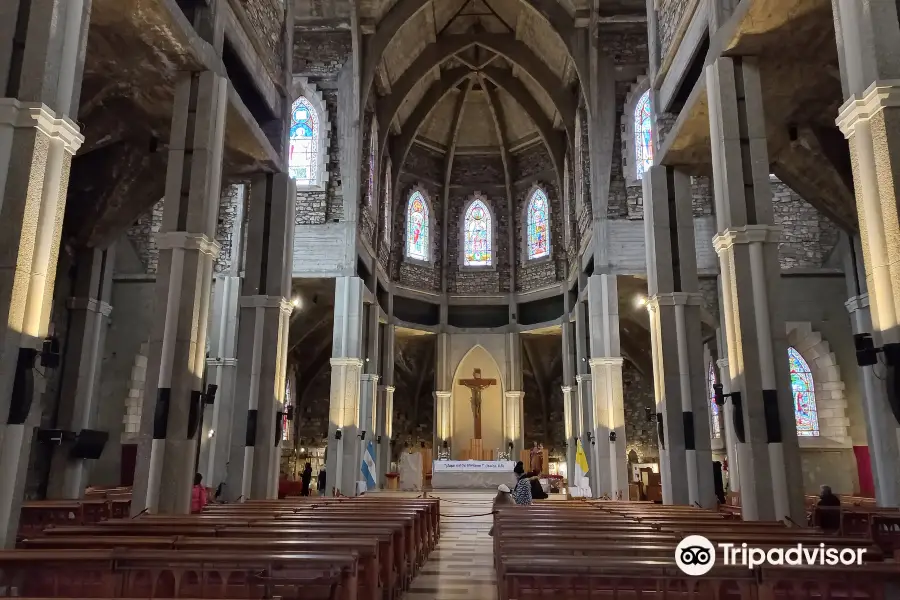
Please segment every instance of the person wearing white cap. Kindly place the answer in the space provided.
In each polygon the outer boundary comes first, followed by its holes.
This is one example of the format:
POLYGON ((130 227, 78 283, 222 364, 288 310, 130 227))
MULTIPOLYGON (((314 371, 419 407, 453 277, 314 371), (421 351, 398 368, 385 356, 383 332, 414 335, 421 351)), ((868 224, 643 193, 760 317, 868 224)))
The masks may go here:
MULTIPOLYGON (((496 514, 500 506, 511 506, 516 504, 512 498, 510 488, 504 484, 498 485, 498 493, 493 502, 493 508, 492 512, 496 514)), ((488 534, 493 537, 494 529, 493 524, 488 534)))

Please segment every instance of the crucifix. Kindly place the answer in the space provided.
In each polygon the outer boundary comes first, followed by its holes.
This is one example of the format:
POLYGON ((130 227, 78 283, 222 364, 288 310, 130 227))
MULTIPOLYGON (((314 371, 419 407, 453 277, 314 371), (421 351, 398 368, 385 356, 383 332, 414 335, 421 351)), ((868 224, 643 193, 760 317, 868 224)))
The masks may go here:
POLYGON ((485 379, 481 377, 481 370, 477 368, 473 370, 473 379, 459 379, 458 383, 470 389, 472 396, 471 401, 474 423, 474 439, 481 439, 482 430, 481 413, 482 398, 481 396, 482 390, 497 383, 496 379, 485 379))

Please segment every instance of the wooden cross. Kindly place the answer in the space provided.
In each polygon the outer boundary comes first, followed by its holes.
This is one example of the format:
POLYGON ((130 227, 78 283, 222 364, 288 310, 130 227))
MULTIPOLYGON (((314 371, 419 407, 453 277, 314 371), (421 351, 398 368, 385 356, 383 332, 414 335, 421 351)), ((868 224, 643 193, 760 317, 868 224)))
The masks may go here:
POLYGON ((459 379, 458 383, 470 389, 472 394, 471 399, 474 423, 474 439, 482 439, 481 405, 482 401, 481 393, 483 389, 497 384, 497 379, 486 379, 481 377, 481 370, 477 368, 473 370, 473 375, 472 379, 459 379))

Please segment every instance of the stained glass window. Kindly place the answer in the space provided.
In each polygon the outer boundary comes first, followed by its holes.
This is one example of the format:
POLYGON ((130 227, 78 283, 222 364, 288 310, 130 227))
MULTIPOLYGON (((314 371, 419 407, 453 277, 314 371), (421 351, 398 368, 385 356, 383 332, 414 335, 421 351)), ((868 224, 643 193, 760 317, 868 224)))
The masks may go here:
POLYGON ((549 234, 549 205, 547 197, 544 191, 540 189, 535 189, 531 196, 527 209, 527 223, 526 221, 528 259, 536 259, 545 257, 550 255, 549 234))
POLYGON ((407 209, 407 230, 406 253, 408 257, 419 260, 427 261, 429 257, 429 218, 427 202, 421 192, 415 190, 409 198, 407 209))
POLYGON ((813 378, 809 365, 799 352, 795 348, 789 347, 788 352, 797 431, 798 436, 819 436, 819 430, 813 378))
POLYGON ((491 245, 492 231, 492 226, 490 213, 487 207, 481 199, 476 199, 469 206, 465 214, 464 221, 464 266, 488 266, 492 264, 492 249, 491 245))
POLYGON ((653 148, 651 138, 651 125, 652 121, 651 112, 650 94, 648 89, 639 100, 635 109, 634 116, 634 141, 637 179, 641 179, 643 175, 653 164, 653 148))
POLYGON ((372 122, 369 146, 368 171, 368 177, 367 200, 370 207, 374 207, 375 191, 376 154, 377 140, 377 122, 373 117, 372 122))
POLYGON ((289 166, 289 172, 298 185, 318 185, 319 147, 319 127, 318 116, 315 110, 306 98, 300 97, 294 103, 292 109, 292 119, 290 131, 289 166))
POLYGON ((392 226, 392 204, 391 181, 391 168, 389 162, 386 170, 384 184, 384 194, 385 198, 384 205, 384 220, 383 224, 384 236, 384 240, 390 245, 392 226))
POLYGON ((710 403, 711 427, 711 433, 713 438, 721 438, 722 434, 721 429, 720 412, 720 408, 715 399, 715 394, 714 387, 717 382, 715 368, 711 361, 708 370, 708 391, 710 403))

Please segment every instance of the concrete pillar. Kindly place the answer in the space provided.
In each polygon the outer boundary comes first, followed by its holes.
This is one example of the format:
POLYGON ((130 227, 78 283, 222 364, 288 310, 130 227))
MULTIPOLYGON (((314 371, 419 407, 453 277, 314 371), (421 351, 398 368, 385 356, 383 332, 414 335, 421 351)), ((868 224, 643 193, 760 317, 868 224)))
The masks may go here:
MULTIPOLYGON (((736 493, 740 492, 740 462, 739 457, 741 453, 738 448, 740 443, 736 436, 735 423, 735 405, 732 397, 726 397, 724 406, 722 411, 724 440, 727 454, 728 466, 728 491, 736 493)), ((729 367, 725 328, 720 326, 716 331, 719 358, 716 362, 719 383, 723 385, 723 394, 731 394, 731 377, 729 367)), ((719 283, 719 303, 720 307, 719 314, 724 316, 724 310, 722 306, 721 277, 719 283)))
POLYGON ((233 221, 231 253, 225 270, 215 276, 213 286, 213 308, 210 316, 209 333, 209 354, 206 360, 207 368, 206 383, 218 385, 215 401, 212 405, 204 404, 201 434, 200 456, 198 469, 208 486, 217 487, 221 482, 226 481, 228 468, 241 468, 239 464, 233 465, 229 464, 229 454, 233 439, 232 420, 236 396, 237 372, 238 317, 240 310, 241 282, 240 274, 243 251, 243 232, 246 186, 236 186, 234 192, 237 196, 233 221))
POLYGON ((592 381, 590 374, 576 375, 577 390, 578 420, 578 436, 581 440, 589 468, 587 475, 593 496, 599 498, 599 476, 600 466, 596 447, 597 441, 592 430, 594 401, 593 403, 592 381))
POLYGON ((779 299, 780 267, 777 248, 781 230, 774 225, 765 125, 758 67, 751 58, 720 58, 706 68, 716 211, 719 232, 713 240, 719 258, 723 284, 723 319, 725 324, 732 393, 740 393, 743 436, 738 426, 737 437, 747 442, 740 445, 742 515, 745 520, 778 520, 787 518, 802 524, 805 518, 801 468, 788 366, 786 334, 779 299))
MULTIPOLYGON (((98 384, 108 325, 107 321, 112 309, 110 302, 115 251, 114 246, 107 250, 95 249, 84 250, 78 257, 74 296, 68 302, 70 313, 69 341, 65 357, 66 368, 63 374, 56 427, 77 434, 82 430, 94 428, 98 411, 98 384)), ((82 497, 87 484, 88 466, 84 459, 70 458, 71 443, 64 443, 53 451, 47 494, 51 499, 78 499, 82 497)))
POLYGON ((589 428, 596 442, 592 446, 595 451, 598 489, 593 491, 596 495, 613 499, 628 499, 628 483, 630 479, 627 468, 622 370, 623 360, 620 353, 619 336, 618 297, 616 276, 609 274, 595 274, 588 278, 588 296, 591 386, 592 392, 589 428))
POLYGON ((386 473, 391 471, 390 465, 391 461, 391 446, 393 419, 393 398, 396 387, 390 386, 382 386, 382 402, 379 414, 379 436, 377 464, 378 462, 379 485, 384 487, 386 480, 386 473))
POLYGON ((566 456, 567 478, 570 478, 574 472, 578 431, 577 425, 578 419, 578 406, 576 400, 576 389, 572 386, 562 386, 563 397, 566 456))
POLYGON ((0 313, 7 314, 6 326, 0 334, 0 549, 14 545, 34 429, 39 422, 38 406, 32 411, 32 400, 43 386, 43 380, 35 381, 32 374, 36 350, 47 333, 71 160, 84 140, 76 121, 91 0, 44 0, 31 3, 29 10, 20 10, 19 2, 5 3, 0 12, 0 88, 8 97, 0 98, 0 222, 3 226, 0 241, 0 313))
MULTIPOLYGON (((876 346, 896 349, 900 341, 900 247, 896 234, 900 224, 896 178, 900 155, 892 151, 900 134, 900 70, 895 51, 900 43, 900 23, 897 5, 892 2, 859 2, 855 0, 832 0, 845 103, 840 110, 837 123, 849 143, 856 193, 859 228, 863 235, 859 241, 865 272, 865 281, 855 300, 848 303, 855 332, 871 332, 876 346), (866 292, 867 303, 861 295, 866 292)), ((896 458, 900 452, 898 418, 890 408, 889 397, 879 380, 870 380, 873 367, 863 368, 869 447, 873 449, 872 460, 879 505, 900 506, 900 478, 896 458)))
POLYGON ((276 498, 286 383, 287 334, 293 306, 290 300, 291 287, 295 183, 285 172, 273 175, 260 175, 251 179, 245 272, 240 301, 235 399, 243 399, 241 406, 235 405, 231 421, 232 426, 228 497, 246 499, 276 498))
MULTIPOLYGON (((434 426, 435 432, 434 449, 434 455, 437 456, 437 452, 443 447, 445 441, 448 445, 448 450, 452 456, 454 450, 452 446, 451 433, 453 430, 453 417, 451 401, 452 391, 434 391, 435 410, 434 413, 434 426)), ((464 445, 465 441, 460 442, 464 445)))
POLYGON ((358 436, 360 429, 360 386, 363 363, 361 356, 362 351, 363 303, 363 282, 358 276, 338 277, 335 284, 335 311, 331 379, 330 418, 326 467, 329 481, 336 493, 351 496, 355 495, 361 459, 358 436))
POLYGON ((219 244, 214 240, 220 192, 228 81, 211 71, 186 74, 177 85, 172 123, 162 229, 156 237, 160 255, 157 277, 154 322, 149 341, 150 354, 132 505, 133 515, 145 511, 173 514, 189 514, 201 401, 213 261, 219 251, 219 244))
POLYGON ((713 482, 708 397, 706 392, 700 313, 702 300, 699 290, 693 220, 691 180, 688 175, 668 167, 656 166, 645 173, 643 180, 651 342, 657 412, 662 415, 663 428, 660 443, 663 501, 667 504, 697 505, 713 509, 717 503, 713 482))
MULTIPOLYGON (((376 439, 378 386, 379 376, 374 374, 362 374, 361 379, 360 412, 360 427, 359 440, 360 463, 358 467, 359 473, 358 478, 361 482, 366 480, 362 472, 362 465, 368 443, 376 439)), ((378 478, 376 470, 375 478, 377 486, 383 482, 378 478)), ((375 447, 376 455, 372 458, 377 461, 377 441, 375 447)))
POLYGON ((507 358, 507 380, 504 394, 506 408, 505 412, 506 418, 505 425, 507 429, 506 442, 508 448, 501 448, 501 452, 509 450, 509 444, 512 443, 512 452, 511 457, 516 461, 525 447, 524 432, 524 401, 523 382, 523 371, 522 342, 519 332, 506 334, 507 358))
POLYGON ((578 406, 575 400, 575 377, 576 365, 574 332, 574 326, 569 320, 571 295, 566 292, 565 297, 566 307, 561 337, 562 345, 562 360, 563 378, 562 385, 564 408, 564 420, 567 476, 571 476, 574 471, 576 448, 575 437, 579 436, 577 424, 578 418, 578 406))

